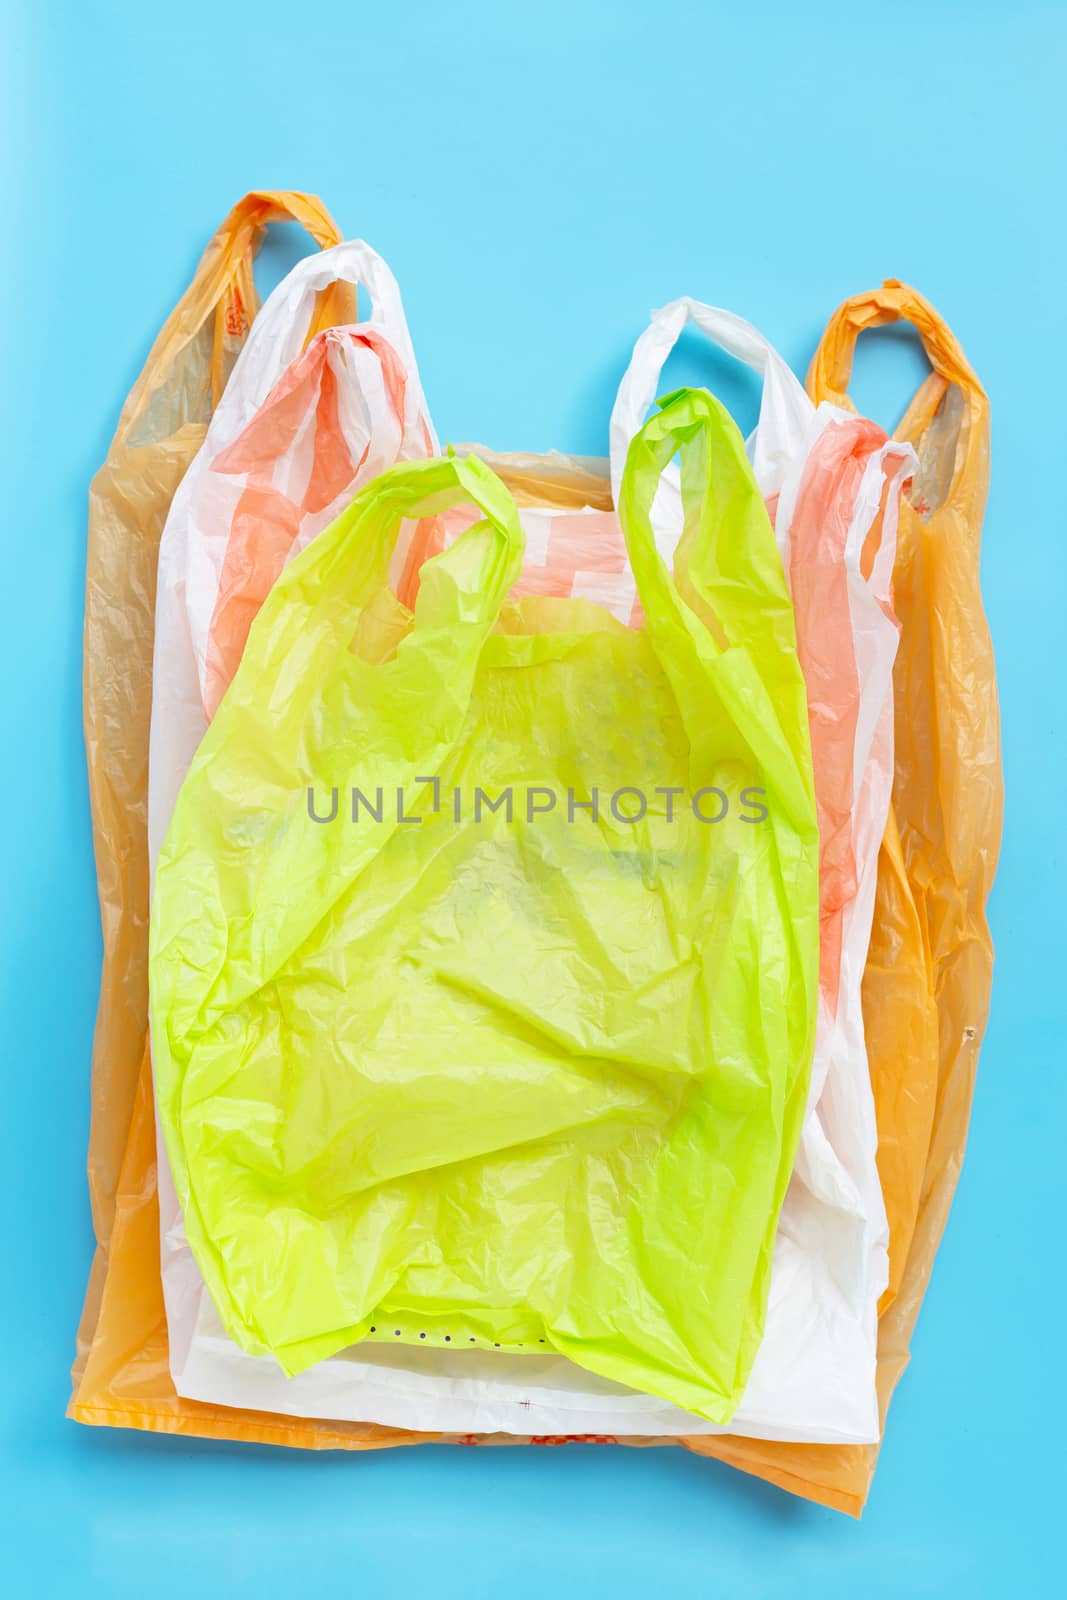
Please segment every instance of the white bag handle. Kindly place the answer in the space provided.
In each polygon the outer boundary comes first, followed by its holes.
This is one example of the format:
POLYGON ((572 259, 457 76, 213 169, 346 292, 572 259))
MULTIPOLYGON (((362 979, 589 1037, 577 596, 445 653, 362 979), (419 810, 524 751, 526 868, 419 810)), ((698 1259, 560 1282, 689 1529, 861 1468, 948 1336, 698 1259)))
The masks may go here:
POLYGON ((404 430, 415 426, 421 416, 429 424, 413 348, 396 279, 382 257, 362 240, 354 239, 309 256, 298 262, 270 295, 254 321, 212 419, 205 444, 207 460, 237 437, 266 399, 289 365, 301 354, 312 322, 316 295, 337 280, 365 288, 371 301, 371 314, 363 326, 379 329, 396 351, 407 373, 404 430))
POLYGON ((683 297, 652 313, 650 325, 638 339, 628 368, 619 387, 610 425, 610 459, 613 496, 617 504, 627 452, 655 399, 662 368, 685 327, 692 321, 721 349, 754 369, 764 379, 759 422, 747 445, 757 483, 766 498, 780 491, 788 466, 802 446, 815 409, 799 380, 769 342, 750 324, 728 311, 683 297))

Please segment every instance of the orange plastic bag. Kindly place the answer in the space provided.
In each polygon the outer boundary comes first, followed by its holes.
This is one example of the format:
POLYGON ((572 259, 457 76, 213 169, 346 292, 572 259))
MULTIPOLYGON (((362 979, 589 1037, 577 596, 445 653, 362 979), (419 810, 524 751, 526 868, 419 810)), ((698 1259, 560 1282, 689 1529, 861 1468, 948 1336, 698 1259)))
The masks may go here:
MULTIPOLYGON (((342 237, 320 200, 297 193, 255 192, 236 205, 210 243, 186 293, 166 323, 123 409, 109 455, 91 486, 84 645, 84 723, 105 956, 93 1052, 92 1116, 88 1165, 93 1219, 98 1244, 79 1336, 78 1371, 95 1327, 106 1263, 116 1191, 147 1028, 148 871, 146 837, 146 779, 158 545, 170 501, 199 444, 258 305, 251 267, 266 223, 284 219, 299 221, 323 249, 342 237)), ((347 314, 347 302, 335 294, 318 306, 318 321, 327 326, 347 314)))
MULTIPOLYGON (((985 396, 951 335, 921 297, 896 285, 846 303, 832 319, 808 379, 814 397, 844 403, 852 349, 859 329, 908 315, 917 323, 934 367, 896 435, 915 444, 921 462, 910 504, 901 508, 896 606, 904 627, 895 690, 911 725, 899 739, 893 818, 881 857, 874 937, 865 982, 866 1022, 893 1239, 896 1296, 880 1323, 879 1388, 883 1415, 900 1374, 962 1159, 977 1052, 988 1009, 991 951, 983 912, 999 845, 1001 790, 993 665, 978 585, 979 539, 988 475, 988 411, 985 396), (945 667, 951 639, 953 672, 945 667)), ((94 1073, 94 1117, 119 1117, 130 1132, 113 1215, 109 1269, 97 1292, 96 1336, 79 1369, 69 1414, 85 1422, 312 1447, 362 1449, 442 1438, 392 1429, 245 1413, 178 1398, 170 1381, 167 1331, 160 1286, 150 1065, 145 1053, 134 1093, 125 1101, 110 1078, 94 1073)), ((793 1445, 720 1436, 678 1441, 828 1506, 859 1514, 872 1478, 878 1448, 793 1445)), ((488 458, 521 503, 609 507, 611 491, 601 464, 528 457, 488 458)), ((113 637, 111 663, 129 647, 113 637)), ((524 1442, 497 1437, 462 1442, 524 1442)))
MULTIPOLYGON (((861 330, 906 318, 918 329, 933 370, 916 395, 894 435, 915 445, 920 465, 900 518, 893 598, 902 629, 894 680, 897 713, 893 809, 881 857, 872 946, 864 981, 865 1024, 880 1138, 879 1162, 891 1228, 891 1281, 879 1324, 878 1385, 883 1424, 893 1390, 908 1361, 909 1345, 962 1164, 978 1055, 988 1015, 993 952, 985 912, 999 851, 1003 806, 995 668, 979 585, 980 534, 989 482, 989 402, 953 335, 929 303, 913 289, 890 280, 880 290, 848 300, 832 317, 808 374, 811 398, 849 407, 847 389, 856 339, 861 330)), ((720 1439, 691 1445, 824 1504, 858 1514, 869 1490, 879 1447, 805 1447, 720 1439)))
MULTIPOLYGON (((895 672, 896 705, 894 806, 881 861, 874 931, 864 982, 865 1024, 879 1112, 879 1164, 891 1230, 890 1282, 883 1308, 904 1287, 912 1242, 927 1200, 926 1167, 942 1157, 944 1098, 949 1085, 962 1084, 965 1119, 989 1003, 993 953, 984 910, 995 872, 1003 810, 995 668, 979 585, 980 534, 988 486, 989 424, 987 399, 952 333, 930 304, 909 287, 890 280, 880 291, 848 301, 833 317, 810 369, 808 387, 814 398, 845 406, 857 333, 904 318, 917 327, 933 369, 903 417, 897 436, 915 442, 921 463, 900 523, 893 601, 903 627, 895 672), (925 1151, 919 1135, 929 1129, 925 1151)), ((940 1202, 946 1214, 952 1187, 940 1202)))

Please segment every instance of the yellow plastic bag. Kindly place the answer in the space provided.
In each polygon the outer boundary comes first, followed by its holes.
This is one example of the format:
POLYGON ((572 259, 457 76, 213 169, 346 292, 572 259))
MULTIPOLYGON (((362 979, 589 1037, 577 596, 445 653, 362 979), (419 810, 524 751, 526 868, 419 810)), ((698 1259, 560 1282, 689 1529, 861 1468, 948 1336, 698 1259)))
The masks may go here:
MULTIPOLYGON (((936 834, 942 866, 931 879, 953 889, 952 861, 976 866, 968 899, 948 896, 965 915, 967 960, 943 963, 939 991, 928 927, 910 885, 907 861, 894 818, 883 845, 873 939, 867 970, 866 1026, 885 1163, 882 1167, 898 1293, 880 1323, 879 1384, 883 1413, 901 1373, 962 1158, 976 1055, 988 1011, 989 947, 983 908, 996 863, 1002 802, 993 665, 978 586, 979 542, 988 478, 988 403, 949 330, 916 292, 893 285, 847 302, 832 318, 808 379, 813 398, 844 401, 853 344, 861 328, 907 316, 920 328, 934 369, 895 435, 916 445, 923 467, 913 505, 901 507, 897 599, 912 696, 908 711, 929 731, 938 705, 941 782, 954 803, 951 858, 942 828, 936 834), (974 687, 956 706, 958 685, 930 679, 938 658, 910 645, 913 630, 929 638, 953 635, 973 657, 963 679, 974 687), (938 504, 922 486, 952 461, 956 476, 938 504)), ((130 1131, 117 1189, 106 1283, 100 1253, 83 1327, 96 1332, 78 1367, 69 1414, 82 1422, 312 1448, 362 1449, 439 1440, 445 1436, 236 1411, 182 1399, 174 1391, 160 1281, 151 1069, 145 1053, 135 1082, 97 1070, 93 1082, 94 1122, 105 1128, 116 1118, 130 1131)), ((809 1446, 721 1437, 679 1441, 818 1503, 858 1515, 868 1494, 878 1447, 809 1446)), ((521 504, 611 508, 607 463, 534 456, 500 457, 479 449, 521 504)), ((118 606, 87 643, 113 671, 130 652, 130 634, 118 606)), ((106 846, 127 803, 144 818, 144 757, 139 778, 100 821, 106 846)), ((913 816, 909 771, 897 765, 896 814, 913 816)), ((497 1435, 486 1441, 466 1436, 458 1443, 524 1443, 497 1435)), ((150 662, 152 615, 149 597, 144 645, 150 662)), ((156 539, 167 507, 157 507, 156 539)), ((604 1442, 652 1444, 645 1438, 604 1442)))
POLYGON ((251 1354, 271 1353, 290 1375, 361 1340, 560 1353, 589 1370, 723 1424, 734 1414, 760 1342, 777 1220, 796 1154, 814 1038, 818 949, 818 844, 806 698, 786 582, 769 518, 734 422, 708 391, 680 390, 646 423, 629 448, 619 513, 648 626, 629 630, 583 600, 507 600, 521 567, 523 538, 514 502, 489 467, 454 455, 396 465, 371 482, 276 582, 250 632, 240 667, 184 781, 155 877, 150 948, 151 1018, 160 1113, 188 1237, 230 1337, 251 1354), (471 500, 485 517, 422 569, 417 604, 385 655, 369 647, 366 622, 393 600, 387 573, 402 521, 471 500), (655 547, 650 512, 664 469, 679 452, 687 524, 671 577, 655 547), (765 797, 762 821, 744 813, 751 795, 765 797))

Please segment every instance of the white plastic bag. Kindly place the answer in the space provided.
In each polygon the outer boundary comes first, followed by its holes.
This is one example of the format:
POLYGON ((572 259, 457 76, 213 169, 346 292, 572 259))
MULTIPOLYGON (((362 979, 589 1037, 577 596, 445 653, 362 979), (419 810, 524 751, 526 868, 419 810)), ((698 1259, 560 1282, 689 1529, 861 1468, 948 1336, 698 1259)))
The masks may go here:
MULTIPOLYGON (((847 574, 847 615, 837 622, 852 638, 859 691, 852 760, 856 777, 852 825, 857 891, 844 910, 838 1004, 821 1006, 812 1093, 798 1163, 779 1227, 765 1335, 746 1395, 729 1431, 761 1437, 828 1442, 869 1442, 879 1434, 874 1384, 876 1304, 886 1279, 886 1227, 875 1163, 875 1126, 858 997, 870 928, 877 855, 888 803, 892 764, 891 672, 897 631, 885 608, 895 540, 895 498, 910 455, 898 445, 868 449, 840 563, 847 574), (876 567, 863 577, 861 552, 884 504, 876 567)), ((287 1381, 271 1361, 247 1356, 228 1340, 172 1220, 164 1261, 173 1376, 185 1397, 288 1414, 362 1420, 447 1432, 582 1433, 664 1436, 721 1431, 654 1399, 596 1380, 559 1357, 527 1357, 355 1347, 287 1381)), ((611 419, 612 479, 618 484, 628 444, 650 406, 663 362, 688 320, 764 375, 763 404, 749 450, 761 488, 773 510, 786 572, 790 572, 793 514, 810 492, 808 477, 826 429, 856 424, 845 413, 811 404, 795 376, 753 328, 732 315, 684 299, 658 312, 636 347, 611 419)), ((543 509, 522 512, 528 546, 521 587, 528 591, 582 595, 604 604, 622 621, 637 622, 636 597, 620 532, 611 512, 543 509)), ((667 479, 656 501, 657 543, 669 559, 681 528, 678 480, 667 479)), ((402 583, 414 585, 418 564, 461 530, 461 516, 422 527, 402 583)), ((214 606, 208 586, 202 611, 214 606)))

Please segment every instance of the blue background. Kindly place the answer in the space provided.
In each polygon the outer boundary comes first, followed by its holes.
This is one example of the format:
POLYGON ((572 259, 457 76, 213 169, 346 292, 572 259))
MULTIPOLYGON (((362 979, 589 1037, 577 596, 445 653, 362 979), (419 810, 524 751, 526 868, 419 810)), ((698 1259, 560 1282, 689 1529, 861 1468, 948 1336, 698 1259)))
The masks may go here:
MULTIPOLYGON (((1063 951, 1054 915, 1063 903, 1063 647, 1064 95, 1067 31, 1063 6, 696 4, 541 0, 533 7, 454 0, 391 6, 183 1, 167 5, 23 3, 8 8, 5 299, 2 395, 8 505, 0 626, 3 1072, 3 1436, 0 1561, 11 1594, 101 1596, 635 1596, 675 1589, 723 1597, 1047 1595, 1058 1591, 1063 1466, 1063 951), (80 631, 88 484, 150 345, 219 219, 253 186, 304 187, 321 193, 345 230, 374 242, 398 274, 439 433, 507 448, 604 451, 612 392, 649 308, 685 291, 753 318, 802 373, 834 304, 892 274, 921 286, 951 321, 994 402, 994 471, 983 576, 998 659, 1010 808, 992 918, 999 960, 966 1169, 861 1525, 676 1450, 404 1450, 363 1457, 318 1456, 81 1428, 62 1416, 91 1243, 85 1178, 89 1055, 101 953, 80 724, 80 631)), ((883 333, 861 345, 855 395, 879 420, 894 422, 923 365, 909 340, 883 333)), ((667 378, 715 380, 744 423, 755 417, 756 388, 688 344, 667 378)), ((303 246, 283 229, 261 259, 268 287, 303 246)))

